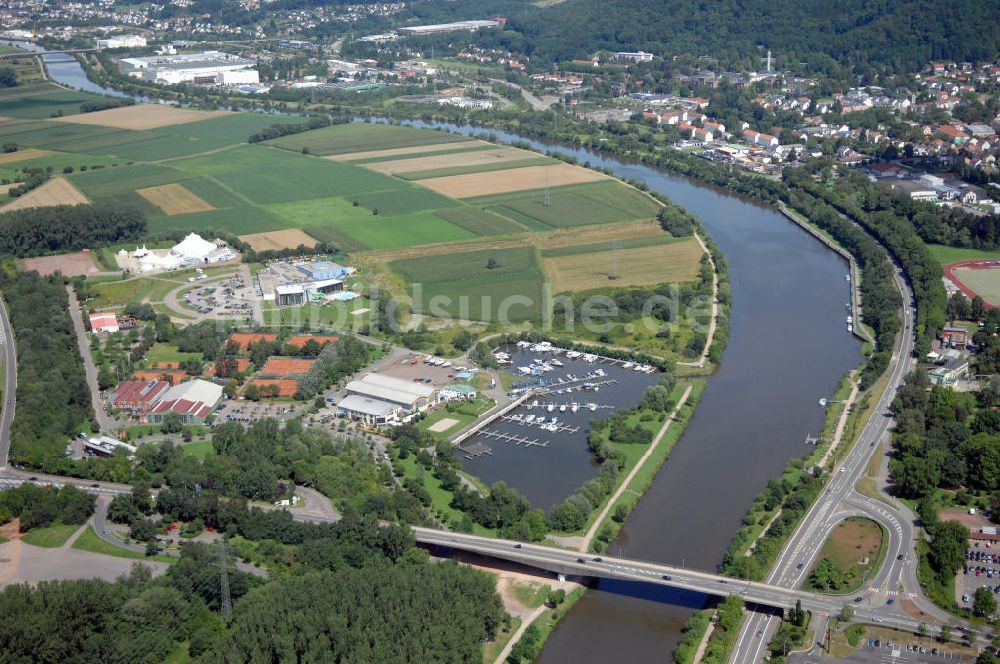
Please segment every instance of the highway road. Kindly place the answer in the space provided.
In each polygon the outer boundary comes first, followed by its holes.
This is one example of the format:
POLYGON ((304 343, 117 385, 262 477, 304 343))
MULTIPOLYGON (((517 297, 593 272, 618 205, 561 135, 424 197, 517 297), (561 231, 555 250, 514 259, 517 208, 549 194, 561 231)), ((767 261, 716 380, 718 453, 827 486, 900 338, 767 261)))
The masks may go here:
POLYGON ((5 380, 2 396, 3 400, 2 411, 0 415, 0 471, 6 469, 8 460, 11 434, 11 426, 15 410, 17 378, 16 346, 5 303, 0 299, 0 326, 2 326, 2 338, 5 372, 5 380))
MULTIPOLYGON (((913 295, 902 273, 897 267, 895 280, 903 299, 904 325, 892 357, 887 387, 873 410, 869 420, 825 490, 795 531, 766 578, 768 584, 790 588, 800 587, 821 547, 837 524, 851 514, 864 515, 884 525, 889 536, 886 564, 868 584, 866 601, 859 605, 872 612, 878 606, 877 616, 886 623, 912 621, 894 597, 901 595, 903 599, 920 600, 920 587, 916 580, 915 529, 912 518, 903 514, 888 504, 856 493, 855 486, 864 473, 871 455, 882 448, 880 444, 887 436, 893 422, 889 407, 906 376, 913 368, 914 323, 912 309, 913 295)), ((762 613, 753 613, 745 620, 730 660, 731 664, 748 664, 762 661, 771 632, 780 624, 780 618, 762 613)), ((948 616, 925 601, 919 607, 933 617, 946 621, 948 616)), ((818 617, 824 623, 833 609, 818 617)), ((841 605, 850 599, 838 598, 841 605)), ((858 610, 859 617, 864 617, 863 611, 858 610)))

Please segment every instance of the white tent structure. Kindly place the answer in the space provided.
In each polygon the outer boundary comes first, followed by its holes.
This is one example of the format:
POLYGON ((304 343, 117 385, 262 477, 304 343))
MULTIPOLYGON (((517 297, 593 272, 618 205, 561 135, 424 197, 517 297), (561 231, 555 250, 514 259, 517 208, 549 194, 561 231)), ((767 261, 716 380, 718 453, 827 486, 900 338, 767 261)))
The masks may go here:
POLYGON ((171 249, 171 254, 179 257, 182 259, 193 259, 199 261, 203 261, 213 252, 217 249, 216 245, 204 239, 195 233, 191 233, 182 241, 171 249))

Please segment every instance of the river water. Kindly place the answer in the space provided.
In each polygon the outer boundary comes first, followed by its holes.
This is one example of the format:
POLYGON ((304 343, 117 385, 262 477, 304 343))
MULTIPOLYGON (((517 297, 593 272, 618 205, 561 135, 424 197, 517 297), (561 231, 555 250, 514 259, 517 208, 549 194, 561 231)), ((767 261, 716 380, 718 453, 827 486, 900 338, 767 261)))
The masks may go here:
MULTIPOLYGON (((641 181, 696 215, 728 260, 733 299, 729 344, 718 371, 711 378, 688 428, 610 549, 616 554, 715 571, 748 506, 767 481, 779 474, 789 459, 806 454, 805 436, 820 432, 824 415, 817 400, 831 395, 840 377, 860 362, 860 344, 844 330, 844 305, 849 299, 846 262, 771 208, 681 177, 568 146, 555 146, 507 132, 489 132, 467 125, 415 122, 419 126, 434 126, 465 134, 496 133, 504 142, 525 141, 541 151, 552 149, 609 169, 618 177, 641 181)), ((668 662, 685 620, 708 600, 704 595, 635 583, 602 580, 578 602, 549 638, 538 662, 544 664, 608 661, 619 663, 668 662)), ((63 84, 113 94, 89 82, 76 62, 48 66, 52 77, 63 84)))

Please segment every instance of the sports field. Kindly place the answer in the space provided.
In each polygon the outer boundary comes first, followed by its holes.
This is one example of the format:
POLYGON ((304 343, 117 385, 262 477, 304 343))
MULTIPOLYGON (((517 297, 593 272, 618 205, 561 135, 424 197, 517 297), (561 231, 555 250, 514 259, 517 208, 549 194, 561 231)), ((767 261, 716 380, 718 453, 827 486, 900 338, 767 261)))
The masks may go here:
POLYGON ((304 148, 308 148, 312 154, 324 156, 364 151, 372 151, 464 141, 469 140, 464 136, 435 130, 373 123, 352 123, 332 126, 298 134, 282 137, 267 142, 272 145, 299 153, 304 148))
POLYGON ((47 207, 61 205, 76 205, 89 203, 88 199, 78 190, 63 178, 54 178, 7 204, 0 211, 5 212, 41 207, 47 207))
POLYGON ((697 278, 702 250, 695 238, 686 238, 680 241, 609 251, 607 246, 602 246, 600 250, 583 253, 566 251, 574 247, 564 249, 556 256, 543 258, 543 267, 551 280, 553 292, 577 292, 612 287, 650 286, 662 283, 682 283, 697 278))
POLYGON ((211 205, 181 185, 176 183, 140 189, 135 192, 161 210, 167 216, 197 212, 209 211, 215 209, 211 205))
POLYGON ((987 303, 993 306, 1000 306, 1000 264, 990 267, 956 267, 948 266, 952 269, 946 271, 946 277, 950 272, 957 281, 960 287, 964 286, 963 290, 970 291, 965 294, 969 296, 979 295, 987 303))
POLYGON ((173 125, 199 121, 230 114, 228 111, 200 111, 159 104, 142 104, 133 106, 127 106, 55 119, 59 121, 96 125, 115 128, 137 130, 154 129, 173 125))
POLYGON ((539 189, 604 180, 607 176, 585 168, 560 163, 552 166, 539 166, 485 173, 475 173, 422 180, 421 184, 443 195, 455 198, 464 198, 539 189))

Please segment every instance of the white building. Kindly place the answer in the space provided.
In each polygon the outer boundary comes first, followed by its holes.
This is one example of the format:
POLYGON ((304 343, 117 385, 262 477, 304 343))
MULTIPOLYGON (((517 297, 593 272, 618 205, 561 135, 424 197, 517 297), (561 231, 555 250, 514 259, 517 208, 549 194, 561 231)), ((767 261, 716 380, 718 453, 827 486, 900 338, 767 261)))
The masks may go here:
POLYGON ((259 72, 253 69, 243 69, 245 70, 225 71, 219 73, 216 78, 216 84, 225 86, 254 85, 259 83, 259 72))
POLYGON ((635 62, 649 62, 654 58, 653 54, 642 51, 637 52, 615 52, 614 55, 617 60, 629 60, 635 62))
POLYGON ((503 21, 495 20, 467 20, 449 23, 415 26, 398 28, 398 32, 408 36, 432 34, 465 30, 472 31, 484 28, 494 28, 501 25, 503 21))
POLYGON ((128 48, 145 47, 147 43, 146 37, 139 35, 123 35, 121 36, 115 36, 104 39, 97 39, 96 44, 97 48, 102 49, 128 48))
POLYGON ((344 389, 347 393, 392 404, 400 408, 408 414, 422 411, 437 402, 438 390, 431 386, 385 375, 373 373, 368 373, 364 377, 349 382, 344 389))
POLYGON ((147 57, 123 58, 120 62, 128 68, 127 72, 130 76, 161 84, 190 83, 216 85, 219 75, 225 72, 234 72, 251 69, 255 61, 218 51, 205 51, 197 54, 160 55, 147 57))

